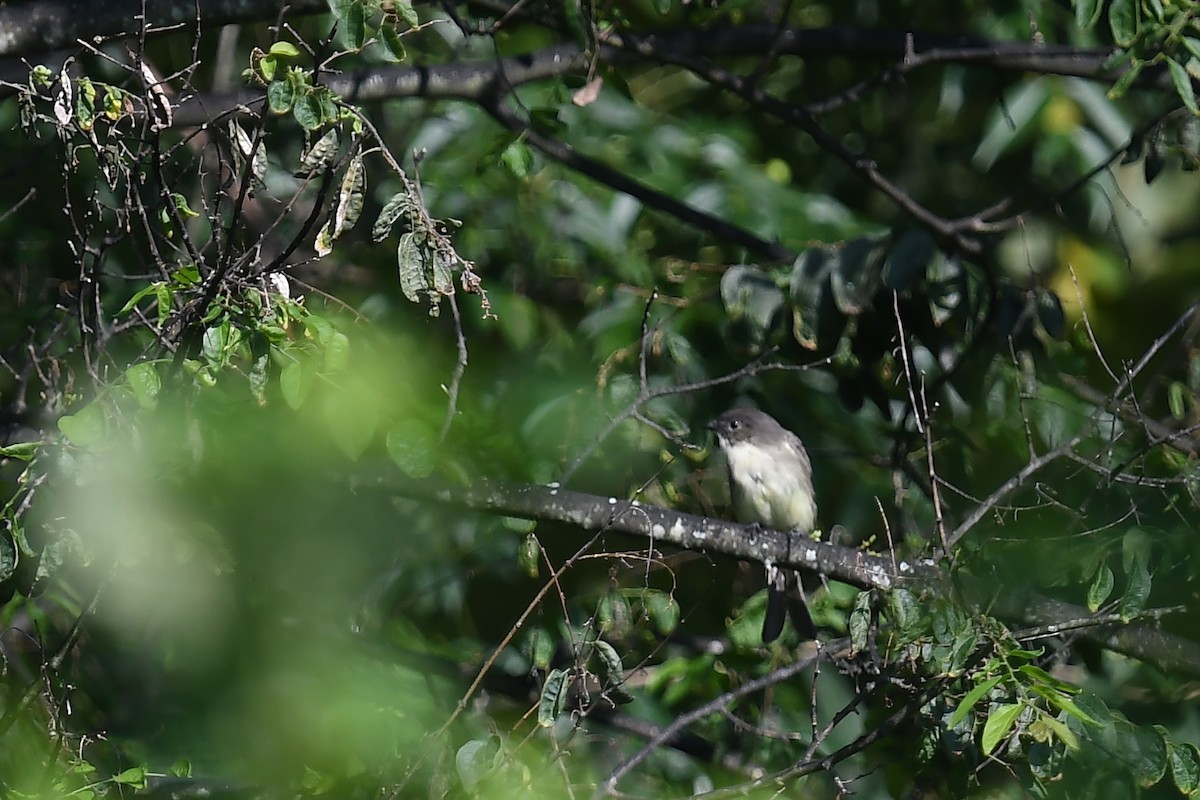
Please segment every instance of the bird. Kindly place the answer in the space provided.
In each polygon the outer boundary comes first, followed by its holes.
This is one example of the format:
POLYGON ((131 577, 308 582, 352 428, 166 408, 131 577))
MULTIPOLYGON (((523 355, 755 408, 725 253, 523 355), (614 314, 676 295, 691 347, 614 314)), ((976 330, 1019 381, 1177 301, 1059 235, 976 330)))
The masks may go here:
MULTIPOLYGON (((817 511, 810 459, 800 439, 765 412, 752 408, 744 407, 729 410, 709 422, 706 427, 713 432, 726 461, 729 486, 735 515, 743 524, 756 524, 770 529, 807 535, 814 529, 817 511)), ((816 639, 816 630, 806 604, 799 574, 793 569, 780 569, 767 564, 768 598, 761 639, 766 645, 781 635, 788 612, 797 632, 807 639, 816 639)))

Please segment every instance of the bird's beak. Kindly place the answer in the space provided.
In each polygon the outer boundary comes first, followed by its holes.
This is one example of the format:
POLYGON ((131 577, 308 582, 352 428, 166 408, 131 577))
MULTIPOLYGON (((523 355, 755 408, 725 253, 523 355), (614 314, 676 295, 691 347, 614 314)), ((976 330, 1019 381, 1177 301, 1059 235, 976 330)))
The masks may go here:
POLYGON ((715 433, 717 429, 717 423, 715 419, 707 422, 704 427, 706 429, 715 433))

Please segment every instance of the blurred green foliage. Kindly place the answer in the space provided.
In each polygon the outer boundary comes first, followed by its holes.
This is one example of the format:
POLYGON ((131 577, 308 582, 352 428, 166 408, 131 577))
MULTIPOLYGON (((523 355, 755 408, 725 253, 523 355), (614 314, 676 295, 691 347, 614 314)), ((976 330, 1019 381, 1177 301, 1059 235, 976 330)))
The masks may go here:
MULTIPOLYGON (((985 513, 944 561, 954 581, 945 597, 869 592, 832 582, 812 600, 816 621, 854 646, 846 658, 705 715, 672 748, 658 747, 620 787, 648 797, 697 793, 796 764, 817 729, 848 707, 816 755, 829 755, 878 727, 888 733, 839 772, 861 796, 1117 796, 1196 791, 1199 724, 1188 679, 1060 634, 1019 643, 986 611, 1034 591, 1126 619, 1169 606, 1160 630, 1193 641, 1197 592, 1194 439, 1200 376, 1194 324, 1181 325, 1134 375, 1133 366, 1195 300, 1195 116, 1187 114, 1193 4, 921 4, 927 32, 1111 49, 1110 63, 1169 70, 1174 92, 1034 72, 942 63, 872 83, 897 58, 847 54, 770 61, 760 88, 791 103, 815 105, 862 87, 813 119, 933 213, 959 220, 1002 202, 1021 222, 996 231, 977 255, 957 250, 804 134, 672 64, 598 65, 599 97, 579 106, 580 74, 518 87, 513 93, 532 130, 798 255, 778 264, 565 167, 470 103, 414 97, 357 106, 326 89, 313 66, 338 47, 335 69, 479 59, 677 25, 718 32, 775 20, 755 3, 534 4, 510 19, 487 4, 460 8, 472 37, 431 7, 344 0, 328 16, 289 19, 289 42, 262 24, 231 29, 238 66, 218 63, 216 32, 149 38, 145 58, 167 76, 198 59, 187 90, 226 89, 230 73, 267 94, 270 114, 192 131, 151 132, 134 112, 157 95, 116 57, 79 54, 67 108, 59 72, 35 70, 23 92, 0 105, 11 166, 0 190, 0 235, 12 266, 0 273, 5 529, 0 536, 4 676, 0 696, 0 782, 12 796, 119 796, 217 778, 213 791, 342 796, 579 796, 645 744, 629 717, 658 727, 795 659, 795 634, 768 651, 757 639, 763 608, 761 570, 717 556, 693 559, 559 524, 522 522, 367 488, 354 477, 398 474, 458 486, 487 481, 550 483, 718 516, 725 510, 724 484, 698 429, 730 404, 755 402, 801 436, 813 453, 822 527, 845 543, 907 559, 924 555, 1037 455, 1072 445, 985 513), (735 372, 758 357, 783 366, 686 393, 671 389, 735 372), (1090 172, 1123 151, 1128 163, 1090 172)), ((911 29, 917 7, 864 2, 786 5, 795 28, 911 29)), ((828 774, 788 778, 794 796, 836 796, 828 774)), ((721 60, 743 76, 765 64, 758 53, 721 60)))

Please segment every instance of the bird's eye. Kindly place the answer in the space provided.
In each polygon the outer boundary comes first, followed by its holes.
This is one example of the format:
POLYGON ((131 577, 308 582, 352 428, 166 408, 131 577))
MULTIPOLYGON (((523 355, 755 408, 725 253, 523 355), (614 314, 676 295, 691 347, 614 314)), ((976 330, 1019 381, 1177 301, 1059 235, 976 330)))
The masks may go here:
POLYGON ((732 420, 728 423, 731 430, 735 430, 741 427, 741 422, 738 420, 732 420))

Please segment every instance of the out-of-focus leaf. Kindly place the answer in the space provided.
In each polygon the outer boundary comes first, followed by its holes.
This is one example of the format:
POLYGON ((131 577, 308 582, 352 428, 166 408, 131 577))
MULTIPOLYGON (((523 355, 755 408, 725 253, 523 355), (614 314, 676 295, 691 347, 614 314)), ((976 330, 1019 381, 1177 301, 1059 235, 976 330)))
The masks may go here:
POLYGON ((285 402, 293 409, 298 409, 303 405, 315 382, 316 374, 312 364, 304 360, 288 362, 281 371, 280 378, 280 390, 285 402))
POLYGON ((478 785, 492 772, 496 765, 496 759, 499 749, 495 739, 474 739, 467 742, 458 749, 455 756, 455 766, 459 779, 467 792, 473 792, 478 785))
POLYGON ((1149 570, 1149 563, 1151 548, 1151 540, 1144 531, 1134 528, 1126 532, 1122 544, 1123 569, 1126 577, 1126 589, 1121 601, 1120 613, 1122 618, 1128 620, 1143 610, 1151 590, 1151 578, 1149 570))
POLYGON ((1004 677, 997 675, 980 682, 967 693, 959 703, 949 721, 948 726, 952 728, 960 724, 979 701, 991 691, 1004 677))
POLYGON ((721 296, 726 311, 732 321, 744 323, 751 344, 756 350, 764 344, 784 308, 784 295, 770 275, 753 266, 737 265, 727 269, 722 276, 720 284, 721 296))
POLYGON ((887 254, 882 273, 884 285, 891 290, 903 292, 924 277, 935 250, 933 239, 925 229, 910 229, 901 234, 887 254))
POLYGON ((389 431, 386 438, 386 448, 394 463, 409 477, 418 478, 428 477, 433 472, 436 465, 437 438, 428 427, 414 420, 409 420, 398 424, 389 431))
POLYGON ((144 408, 150 409, 156 407, 161 384, 157 370, 152 362, 141 362, 130 367, 125 374, 126 379, 138 403, 144 408))
POLYGON ((1103 6, 1102 0, 1074 0, 1075 21, 1077 26, 1083 30, 1090 30, 1098 22, 1103 6))
POLYGON ((1041 288, 1037 293, 1037 307, 1038 319, 1046 333, 1053 338, 1061 340, 1065 327, 1065 316, 1061 302, 1056 293, 1041 288))
POLYGON ((834 299, 840 311, 849 316, 859 315, 869 304, 881 282, 881 260, 883 256, 883 242, 875 237, 859 237, 849 241, 838 251, 833 254, 834 264, 830 279, 834 299))
POLYGON ((99 443, 105 436, 107 429, 105 414, 102 408, 94 402, 85 406, 74 414, 61 417, 58 421, 58 428, 72 443, 78 446, 87 446, 99 443))

